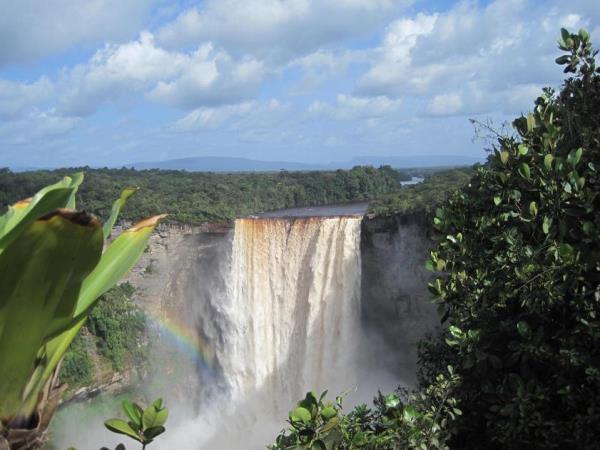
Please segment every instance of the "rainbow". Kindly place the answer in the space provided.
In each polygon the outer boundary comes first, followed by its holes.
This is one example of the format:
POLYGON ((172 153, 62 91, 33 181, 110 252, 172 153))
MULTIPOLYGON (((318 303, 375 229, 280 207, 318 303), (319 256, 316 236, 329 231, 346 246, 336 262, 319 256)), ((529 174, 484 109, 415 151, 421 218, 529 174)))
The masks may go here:
POLYGON ((214 365, 215 361, 215 354, 214 349, 210 346, 206 340, 201 337, 195 328, 176 318, 168 317, 166 315, 148 311, 146 314, 147 319, 158 333, 159 337, 166 338, 168 342, 173 344, 177 351, 193 361, 200 370, 204 373, 214 377, 216 374, 214 365))

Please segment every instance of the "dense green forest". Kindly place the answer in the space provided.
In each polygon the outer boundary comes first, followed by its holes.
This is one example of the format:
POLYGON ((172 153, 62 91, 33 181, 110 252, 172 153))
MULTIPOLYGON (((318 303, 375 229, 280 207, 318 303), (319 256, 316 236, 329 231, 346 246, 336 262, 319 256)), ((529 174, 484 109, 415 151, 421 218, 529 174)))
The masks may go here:
POLYGON ((9 204, 32 195, 44 186, 55 182, 64 176, 84 169, 87 181, 79 189, 79 207, 102 217, 108 217, 113 199, 118 197, 122 189, 129 186, 141 188, 143 195, 132 196, 122 214, 123 219, 136 220, 156 214, 169 213, 169 220, 187 223, 194 223, 227 221, 239 216, 257 212, 299 206, 310 206, 367 200, 396 189, 401 180, 410 179, 408 175, 387 167, 376 168, 359 166, 352 169, 329 172, 232 173, 228 174, 154 170, 140 171, 129 169, 98 169, 80 168, 14 173, 6 169, 0 169, 0 210, 5 209, 9 204))
POLYGON ((454 192, 466 185, 475 172, 473 168, 466 167, 442 170, 437 172, 431 171, 425 174, 424 182, 416 184, 403 186, 389 193, 383 194, 375 198, 369 205, 369 213, 380 215, 384 215, 400 213, 409 213, 422 212, 429 213, 445 200, 454 192))

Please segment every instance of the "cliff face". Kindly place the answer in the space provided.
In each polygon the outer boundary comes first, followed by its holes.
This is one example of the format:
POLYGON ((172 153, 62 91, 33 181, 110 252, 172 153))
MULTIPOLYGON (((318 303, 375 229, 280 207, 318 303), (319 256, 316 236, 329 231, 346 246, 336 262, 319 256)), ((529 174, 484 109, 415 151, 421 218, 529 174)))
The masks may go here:
POLYGON ((416 363, 416 344, 426 333, 434 331, 439 324, 439 318, 426 286, 432 274, 425 267, 425 261, 432 246, 430 221, 426 217, 418 215, 395 215, 387 216, 365 217, 362 222, 361 237, 362 272, 362 317, 365 328, 381 336, 396 355, 400 373, 406 381, 413 381, 416 363))

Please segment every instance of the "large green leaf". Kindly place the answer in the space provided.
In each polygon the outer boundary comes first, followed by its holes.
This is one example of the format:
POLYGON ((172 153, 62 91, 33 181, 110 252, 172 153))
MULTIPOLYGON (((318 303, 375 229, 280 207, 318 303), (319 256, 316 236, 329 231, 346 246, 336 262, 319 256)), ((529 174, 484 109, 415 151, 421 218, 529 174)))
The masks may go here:
POLYGON ((165 215, 158 215, 141 222, 124 232, 111 243, 102 256, 98 264, 84 281, 74 314, 70 317, 59 321, 55 321, 49 330, 48 338, 52 338, 69 328, 87 315, 99 297, 119 282, 124 275, 134 266, 145 249, 150 236, 159 221, 165 215))
POLYGON ((122 192, 120 197, 113 203, 112 207, 111 214, 107 221, 104 223, 103 228, 104 239, 108 239, 111 235, 112 229, 123 206, 130 197, 140 189, 136 187, 126 187, 122 192))
POLYGON ((68 207, 74 204, 74 196, 79 186, 83 180, 83 173, 78 173, 72 177, 66 177, 55 185, 48 186, 38 192, 34 197, 18 202, 11 206, 0 222, 0 253, 13 240, 34 221, 43 216, 48 214, 56 209, 68 207))
POLYGON ((38 401, 38 394, 44 386, 46 382, 52 375, 73 340, 76 336, 87 319, 86 316, 76 324, 58 336, 43 345, 36 360, 35 369, 29 383, 25 390, 22 410, 20 411, 19 415, 26 415, 33 411, 38 401))
POLYGON ((73 316, 83 281, 96 265, 101 257, 103 242, 101 227, 99 221, 88 214, 61 210, 29 224, 20 234, 19 238, 12 241, 0 255, 0 356, 0 418, 9 417, 18 411, 33 370, 35 361, 48 331, 56 320, 60 321, 73 316))

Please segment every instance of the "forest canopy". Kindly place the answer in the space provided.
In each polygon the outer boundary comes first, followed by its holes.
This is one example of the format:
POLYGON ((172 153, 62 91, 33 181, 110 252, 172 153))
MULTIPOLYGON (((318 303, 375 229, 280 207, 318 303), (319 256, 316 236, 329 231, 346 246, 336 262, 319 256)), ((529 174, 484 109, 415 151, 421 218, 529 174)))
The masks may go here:
POLYGON ((144 195, 133 195, 122 215, 123 219, 132 221, 157 214, 168 213, 171 221, 196 224, 206 222, 225 222, 240 216, 263 211, 302 206, 311 206, 368 200, 397 189, 400 181, 411 177, 388 166, 377 168, 359 165, 350 170, 340 170, 328 172, 292 172, 282 171, 274 173, 215 173, 153 170, 75 168, 14 173, 7 169, 0 169, 0 210, 5 210, 8 205, 30 196, 44 186, 52 183, 64 176, 82 170, 86 172, 86 182, 79 190, 79 204, 81 208, 102 217, 109 216, 112 199, 117 198, 124 187, 140 187, 144 195))

